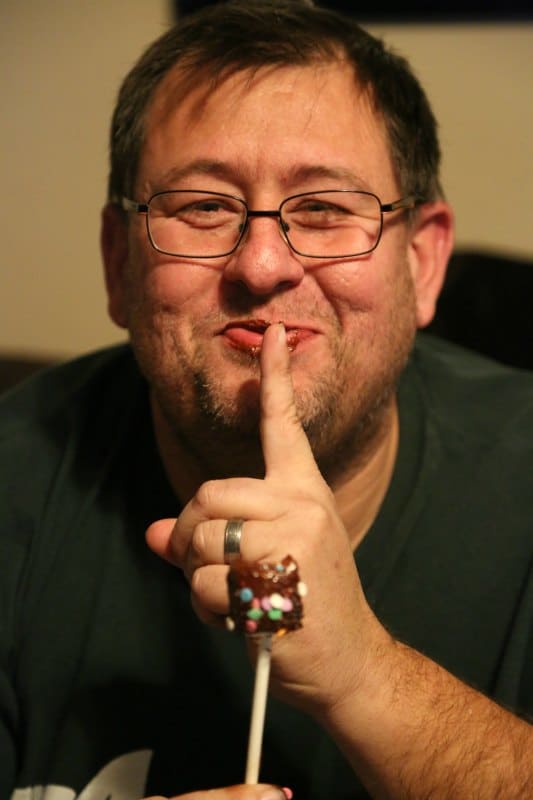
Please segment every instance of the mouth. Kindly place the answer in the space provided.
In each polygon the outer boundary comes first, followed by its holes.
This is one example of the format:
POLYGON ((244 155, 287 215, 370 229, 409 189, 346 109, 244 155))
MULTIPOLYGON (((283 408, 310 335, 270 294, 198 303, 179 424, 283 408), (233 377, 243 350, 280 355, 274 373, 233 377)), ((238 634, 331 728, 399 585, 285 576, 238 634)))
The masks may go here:
MULTIPOLYGON (((258 357, 261 350, 264 332, 276 320, 268 321, 260 319, 245 319, 229 323, 222 329, 221 334, 230 346, 247 353, 253 357, 258 357)), ((289 349, 292 353, 308 339, 316 333, 311 327, 285 323, 287 343, 289 349)))

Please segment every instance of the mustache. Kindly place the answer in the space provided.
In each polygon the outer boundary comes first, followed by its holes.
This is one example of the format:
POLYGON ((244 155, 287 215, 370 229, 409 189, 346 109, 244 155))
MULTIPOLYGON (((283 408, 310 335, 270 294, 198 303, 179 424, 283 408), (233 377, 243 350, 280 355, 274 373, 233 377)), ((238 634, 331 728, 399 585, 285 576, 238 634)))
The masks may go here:
POLYGON ((204 314, 192 324, 193 333, 208 329, 216 329, 221 330, 235 323, 248 319, 251 325, 260 328, 264 328, 275 322, 289 323, 294 320, 303 320, 321 323, 336 331, 340 331, 340 323, 335 314, 331 312, 327 313, 317 305, 313 306, 297 304, 271 303, 255 303, 254 304, 225 306, 204 314))

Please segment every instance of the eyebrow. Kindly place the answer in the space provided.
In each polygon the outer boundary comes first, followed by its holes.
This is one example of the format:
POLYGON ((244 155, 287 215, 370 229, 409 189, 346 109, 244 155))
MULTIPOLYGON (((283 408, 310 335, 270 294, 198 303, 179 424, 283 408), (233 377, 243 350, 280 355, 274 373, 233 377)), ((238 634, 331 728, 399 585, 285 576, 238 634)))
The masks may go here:
POLYGON ((300 165, 289 171, 289 175, 291 182, 298 183, 305 182, 316 178, 321 179, 331 179, 349 183, 351 188, 353 187, 357 188, 366 183, 359 175, 352 170, 341 166, 311 165, 300 165))
POLYGON ((207 175, 222 179, 230 179, 234 174, 234 170, 227 164, 218 160, 204 159, 200 159, 189 163, 181 167, 173 167, 161 176, 161 181, 165 184, 181 180, 194 175, 207 175))
MULTIPOLYGON (((342 166, 328 166, 320 164, 302 164, 291 167, 283 177, 282 183, 290 187, 308 182, 314 179, 326 179, 333 180, 348 184, 348 188, 368 188, 367 182, 352 170, 342 166)), ((167 186, 193 176, 208 176, 227 181, 233 181, 242 177, 242 169, 225 162, 214 159, 198 159, 180 167, 176 166, 171 168, 161 176, 161 183, 167 186)))

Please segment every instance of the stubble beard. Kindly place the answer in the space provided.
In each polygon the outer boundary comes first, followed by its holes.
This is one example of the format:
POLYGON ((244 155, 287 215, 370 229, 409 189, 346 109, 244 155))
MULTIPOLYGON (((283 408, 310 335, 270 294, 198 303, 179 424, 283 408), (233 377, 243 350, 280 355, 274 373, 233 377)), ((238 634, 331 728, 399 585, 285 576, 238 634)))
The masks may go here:
MULTIPOLYGON (((386 415, 395 393, 397 378, 396 371, 393 378, 382 385, 368 397, 363 390, 350 400, 350 409, 341 401, 342 387, 325 375, 315 376, 312 387, 297 393, 296 406, 301 424, 308 438, 321 473, 332 487, 348 469, 354 470, 363 465, 379 439, 386 415)), ((264 469, 259 433, 259 417, 256 400, 253 404, 246 401, 243 407, 229 414, 227 406, 214 385, 199 373, 196 377, 196 389, 203 424, 194 435, 194 448, 205 453, 209 452, 211 466, 218 464, 217 472, 218 476, 245 475, 263 477, 264 469)), ((189 446, 192 440, 187 436, 189 446)))
MULTIPOLYGON (((205 479, 238 476, 264 477, 264 467, 259 432, 258 390, 260 374, 258 357, 241 351, 229 352, 228 356, 249 376, 235 395, 229 396, 215 373, 210 369, 200 344, 195 347, 192 359, 188 359, 175 335, 172 314, 152 314, 139 304, 131 318, 130 336, 136 357, 177 449, 195 461, 205 479)), ((332 487, 349 472, 354 472, 372 455, 386 431, 399 379, 411 351, 416 331, 416 305, 413 284, 406 264, 399 265, 400 275, 395 299, 384 330, 370 330, 361 323, 358 343, 346 342, 340 326, 330 341, 331 357, 328 368, 314 374, 313 381, 296 392, 296 408, 321 472, 332 487)))
MULTIPOLYGON (((414 305, 406 304, 391 325, 391 334, 382 351, 363 344, 361 353, 348 352, 340 337, 333 347, 332 360, 334 367, 315 375, 311 384, 296 393, 296 404, 299 418, 308 437, 320 470, 332 488, 349 472, 354 472, 368 460, 385 433, 399 378, 411 350, 415 332, 414 305), (361 374, 349 397, 344 382, 351 369, 361 374), (369 371, 367 364, 371 361, 374 367, 369 371)), ((235 396, 229 397, 216 377, 211 374, 201 351, 197 348, 191 369, 190 364, 182 363, 182 370, 188 370, 190 378, 188 383, 171 376, 162 368, 154 373, 151 359, 141 357, 156 400, 179 450, 191 456, 200 467, 205 479, 238 476, 264 477, 264 467, 259 432, 258 386, 260 374, 258 358, 237 351, 230 356, 246 368, 250 377, 235 396)), ((177 342, 173 341, 171 349, 176 363, 184 360, 177 342)))

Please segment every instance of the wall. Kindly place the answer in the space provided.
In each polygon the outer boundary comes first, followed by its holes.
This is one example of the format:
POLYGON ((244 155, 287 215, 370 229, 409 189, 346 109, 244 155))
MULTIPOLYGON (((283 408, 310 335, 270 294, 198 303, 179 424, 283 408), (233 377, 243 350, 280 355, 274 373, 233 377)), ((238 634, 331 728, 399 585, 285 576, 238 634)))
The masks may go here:
MULTIPOLYGON (((2 156, 2 262, 0 266, 0 349, 15 354, 33 353, 64 357, 125 338, 107 319, 98 245, 99 214, 105 191, 108 122, 119 82, 144 46, 165 29, 170 15, 165 1, 52 0, 2 1, 0 5, 0 87, 5 106, 0 129, 0 152, 2 156)), ((409 57, 426 86, 440 121, 444 152, 444 184, 457 212, 458 245, 489 248, 533 258, 530 227, 533 187, 531 179, 531 138, 533 107, 529 93, 533 52, 533 25, 403 26, 371 27, 409 57)))
POLYGON ((167 28, 169 15, 164 0, 75 0, 26 0, 0 0, 0 91, 5 107, 0 128, 0 150, 2 161, 2 262, 0 266, 0 348, 16 354, 35 353, 65 356, 125 338, 123 333, 107 320, 98 241, 100 209, 104 200, 107 171, 107 141, 109 122, 119 84, 144 47, 167 28))
POLYGON ((430 97, 440 127, 443 156, 443 181, 446 192, 456 211, 458 245, 485 247, 529 258, 533 257, 533 239, 531 233, 531 203, 533 199, 533 139, 531 134, 533 123, 533 100, 531 88, 533 61, 533 24, 495 25, 367 26, 374 34, 381 35, 409 59, 430 97))

